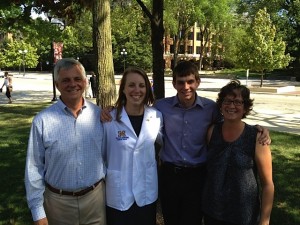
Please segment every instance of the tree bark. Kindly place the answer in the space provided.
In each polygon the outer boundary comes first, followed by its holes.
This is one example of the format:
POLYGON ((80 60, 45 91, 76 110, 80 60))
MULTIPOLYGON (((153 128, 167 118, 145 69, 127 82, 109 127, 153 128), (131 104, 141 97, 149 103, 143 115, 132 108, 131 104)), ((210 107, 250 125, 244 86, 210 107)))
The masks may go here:
POLYGON ((263 82, 264 76, 264 72, 261 73, 260 87, 263 87, 263 82))
POLYGON ((160 99, 165 97, 164 73, 165 65, 165 64, 163 56, 164 51, 163 40, 164 33, 163 20, 163 0, 153 0, 153 18, 151 21, 152 40, 153 68, 153 82, 154 94, 156 99, 160 99))
POLYGON ((136 0, 141 7, 143 11, 148 17, 151 23, 151 38, 152 46, 153 66, 152 64, 153 70, 153 84, 155 99, 160 99, 165 97, 164 72, 165 66, 163 55, 164 51, 163 40, 164 33, 163 20, 163 16, 164 0, 153 0, 152 7, 152 15, 150 12, 141 0, 136 0))
POLYGON ((116 95, 116 90, 114 74, 112 47, 111 28, 110 2, 111 0, 93 0, 93 38, 94 52, 96 60, 96 65, 95 72, 98 85, 97 98, 97 105, 104 107, 113 105, 115 103, 116 95))

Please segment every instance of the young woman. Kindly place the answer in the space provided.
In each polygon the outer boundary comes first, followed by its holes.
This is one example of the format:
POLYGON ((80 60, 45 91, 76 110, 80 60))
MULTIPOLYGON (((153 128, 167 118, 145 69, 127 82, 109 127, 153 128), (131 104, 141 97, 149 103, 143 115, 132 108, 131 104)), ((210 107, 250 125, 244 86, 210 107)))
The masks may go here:
POLYGON ((146 73, 142 70, 137 68, 128 68, 124 73, 120 83, 119 94, 115 107, 110 113, 113 118, 111 122, 103 123, 104 127, 104 143, 105 159, 107 167, 106 185, 107 221, 108 225, 122 225, 126 224, 135 225, 156 225, 156 202, 158 194, 157 166, 154 145, 156 141, 161 142, 162 115, 159 111, 149 105, 153 104, 154 99, 149 80, 146 73))

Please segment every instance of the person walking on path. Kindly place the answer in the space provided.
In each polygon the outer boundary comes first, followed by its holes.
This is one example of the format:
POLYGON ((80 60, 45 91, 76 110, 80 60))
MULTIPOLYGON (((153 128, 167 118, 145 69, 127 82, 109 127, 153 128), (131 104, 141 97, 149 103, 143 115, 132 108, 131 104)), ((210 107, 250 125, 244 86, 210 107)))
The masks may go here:
POLYGON ((97 80, 94 72, 92 70, 91 74, 92 76, 90 78, 90 83, 92 91, 93 98, 96 98, 97 94, 97 87, 98 89, 97 84, 97 80))
POLYGON ((4 86, 6 87, 6 95, 9 100, 8 103, 11 104, 12 102, 12 98, 11 93, 13 89, 12 80, 12 78, 7 71, 4 74, 4 82, 1 88, 1 93, 4 86))
POLYGON ((31 128, 28 145, 25 172, 25 182, 27 202, 32 214, 34 224, 39 225, 106 225, 105 194, 105 188, 104 179, 106 172, 104 164, 102 150, 103 130, 103 126, 99 119, 101 110, 98 106, 84 99, 83 95, 86 85, 86 75, 85 70, 81 63, 74 59, 65 58, 58 61, 54 69, 54 78, 55 84, 61 95, 57 102, 39 113, 34 117, 31 128))
POLYGON ((202 208, 205 214, 204 219, 206 225, 226 225, 230 224, 251 225, 255 224, 262 225, 269 225, 274 195, 274 185, 272 177, 272 157, 269 145, 263 145, 259 143, 258 138, 262 135, 255 126, 251 126, 242 121, 249 114, 252 109, 254 99, 250 99, 250 90, 245 86, 240 84, 239 80, 234 80, 222 87, 218 95, 217 103, 223 115, 224 121, 213 125, 209 128, 207 137, 208 141, 207 168, 207 176, 203 191, 202 208))
POLYGON ((91 98, 90 87, 90 81, 86 75, 86 85, 84 93, 84 97, 87 98, 91 98))

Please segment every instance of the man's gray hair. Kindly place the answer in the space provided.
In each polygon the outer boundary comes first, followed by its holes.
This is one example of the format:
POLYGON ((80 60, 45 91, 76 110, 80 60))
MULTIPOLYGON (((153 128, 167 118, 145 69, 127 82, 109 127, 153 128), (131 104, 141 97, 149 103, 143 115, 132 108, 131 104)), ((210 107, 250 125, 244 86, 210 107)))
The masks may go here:
POLYGON ((82 74, 84 78, 86 77, 86 73, 85 69, 81 63, 77 60, 73 58, 62 58, 64 59, 60 59, 56 64, 54 68, 54 81, 58 81, 59 77, 59 73, 61 69, 69 69, 76 65, 77 65, 81 68, 82 74))

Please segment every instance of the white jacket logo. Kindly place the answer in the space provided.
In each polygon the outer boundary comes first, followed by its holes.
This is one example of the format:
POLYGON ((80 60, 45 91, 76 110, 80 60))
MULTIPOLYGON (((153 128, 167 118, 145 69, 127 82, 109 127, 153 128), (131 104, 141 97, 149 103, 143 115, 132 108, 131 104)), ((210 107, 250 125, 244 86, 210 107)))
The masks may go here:
POLYGON ((123 131, 118 131, 118 136, 115 138, 118 140, 126 140, 130 137, 126 136, 126 134, 125 130, 121 130, 123 131))

